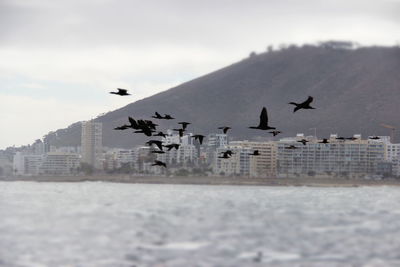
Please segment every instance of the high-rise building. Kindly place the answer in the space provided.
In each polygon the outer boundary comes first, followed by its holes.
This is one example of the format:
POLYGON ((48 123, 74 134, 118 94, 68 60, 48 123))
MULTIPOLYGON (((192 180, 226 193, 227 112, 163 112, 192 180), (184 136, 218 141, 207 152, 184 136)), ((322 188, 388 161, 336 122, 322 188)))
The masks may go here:
POLYGON ((250 156, 249 176, 254 177, 275 177, 277 169, 277 149, 276 142, 268 141, 264 142, 256 141, 250 141, 244 140, 246 141, 234 141, 230 143, 230 146, 240 146, 244 148, 248 148, 251 149, 250 153, 258 149, 259 155, 257 156, 250 156))
POLYGON ((82 122, 81 148, 82 156, 82 162, 89 164, 96 169, 102 169, 102 123, 90 121, 82 122))

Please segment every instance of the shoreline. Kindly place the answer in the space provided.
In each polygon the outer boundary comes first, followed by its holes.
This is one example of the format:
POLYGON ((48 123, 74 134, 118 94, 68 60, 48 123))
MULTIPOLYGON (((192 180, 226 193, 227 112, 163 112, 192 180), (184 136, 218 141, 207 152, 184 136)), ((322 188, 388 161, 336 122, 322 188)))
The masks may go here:
POLYGON ((247 186, 299 186, 322 187, 348 187, 371 186, 400 186, 400 179, 369 180, 353 179, 312 178, 307 177, 291 178, 259 178, 237 177, 200 176, 192 176, 184 177, 176 176, 172 177, 160 176, 131 176, 127 175, 115 176, 94 176, 40 176, 18 177, 1 177, 0 181, 23 181, 46 182, 101 182, 123 183, 140 184, 180 184, 203 185, 224 185, 247 186))

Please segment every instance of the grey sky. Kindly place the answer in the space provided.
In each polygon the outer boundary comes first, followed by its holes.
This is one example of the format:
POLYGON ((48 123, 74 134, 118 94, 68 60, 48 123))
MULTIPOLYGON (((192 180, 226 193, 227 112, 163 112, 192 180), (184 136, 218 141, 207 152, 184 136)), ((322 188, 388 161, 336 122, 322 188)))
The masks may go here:
POLYGON ((393 45, 400 42, 400 0, 367 1, 363 0, 306 1, 284 0, 265 1, 213 0, 199 1, 177 0, 167 1, 55 0, 0 0, 0 98, 2 102, 0 109, 0 125, 13 124, 13 129, 3 131, 0 142, 0 148, 30 143, 51 130, 67 126, 75 121, 86 120, 100 113, 109 111, 232 63, 245 57, 252 51, 263 52, 268 44, 293 43, 310 43, 331 39, 351 40, 366 45, 393 45), (106 93, 116 87, 127 87, 135 94, 130 98, 116 98, 106 93), (28 116, 31 129, 19 128, 17 119, 28 116))

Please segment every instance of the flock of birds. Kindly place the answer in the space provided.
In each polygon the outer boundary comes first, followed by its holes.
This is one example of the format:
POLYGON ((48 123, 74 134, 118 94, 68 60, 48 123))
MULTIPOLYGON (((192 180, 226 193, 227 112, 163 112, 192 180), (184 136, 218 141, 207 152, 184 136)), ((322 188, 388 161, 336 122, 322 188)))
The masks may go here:
MULTIPOLYGON (((166 137, 167 135, 161 131, 156 132, 158 124, 153 123, 153 121, 140 119, 136 120, 131 117, 128 117, 129 124, 125 124, 121 126, 114 128, 114 130, 118 130, 135 129, 134 133, 142 133, 148 136, 153 136, 166 137)), ((266 130, 274 136, 277 135, 282 132, 273 127, 268 124, 268 115, 267 110, 264 106, 261 112, 258 126, 250 126, 251 129, 266 130)), ((151 153, 162 154, 166 152, 163 148, 169 149, 167 151, 174 149, 178 150, 180 145, 175 143, 164 145, 162 141, 158 140, 150 140, 145 144, 151 147, 156 146, 159 150, 152 150, 151 153)), ((310 96, 304 102, 300 103, 291 102, 287 103, 295 106, 293 113, 301 109, 316 109, 310 106, 314 98, 310 96)), ((192 123, 183 121, 178 123, 181 127, 172 130, 178 132, 180 137, 182 137, 187 127, 192 123)), ((171 120, 175 119, 171 115, 167 114, 162 115, 155 111, 155 115, 151 117, 158 120, 171 120)), ((127 89, 117 88, 118 92, 109 92, 113 94, 124 96, 130 95, 127 89)), ((228 159, 235 153, 230 150, 225 151, 217 158, 228 159)), ((200 134, 190 136, 199 142, 201 146, 205 136, 200 134)), ((167 167, 166 163, 156 159, 152 166, 160 166, 167 167)), ((228 126, 217 127, 225 134, 232 128, 228 126)), ((347 138, 341 137, 337 137, 336 140, 356 140, 356 137, 351 137, 347 138)), ((260 156, 259 150, 255 150, 249 155, 254 156, 260 156)), ((310 141, 304 139, 297 141, 305 145, 310 141)), ((299 149, 294 145, 286 147, 284 149, 299 149)), ((329 143, 328 139, 324 139, 318 143, 328 144, 329 143)), ((381 139, 377 136, 371 137, 369 139, 381 139)))

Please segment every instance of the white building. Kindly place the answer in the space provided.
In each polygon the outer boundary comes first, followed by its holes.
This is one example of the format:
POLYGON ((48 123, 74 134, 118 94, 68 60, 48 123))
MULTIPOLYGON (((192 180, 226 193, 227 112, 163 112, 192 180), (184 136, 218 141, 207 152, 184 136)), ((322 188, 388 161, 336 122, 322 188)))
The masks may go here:
POLYGON ((96 169, 103 169, 102 163, 103 159, 102 158, 102 123, 90 121, 82 122, 81 148, 82 154, 82 162, 89 164, 96 169))
POLYGON ((80 162, 80 158, 78 154, 61 152, 48 152, 43 158, 42 163, 39 169, 40 174, 49 175, 69 175, 77 173, 80 162))
POLYGON ((40 171, 39 170, 42 164, 43 160, 43 155, 31 155, 33 154, 28 155, 21 152, 18 152, 14 155, 13 162, 14 175, 39 175, 40 171))
POLYGON ((345 176, 349 175, 356 176, 362 176, 366 174, 372 174, 376 173, 380 164, 386 161, 386 145, 383 141, 377 140, 362 140, 360 135, 354 135, 354 140, 344 140, 336 139, 338 135, 331 135, 327 143, 321 143, 322 141, 300 135, 292 138, 285 138, 278 141, 278 173, 282 176, 306 174, 330 175, 338 175, 345 176), (304 145, 299 141, 305 138, 308 142, 304 145))

